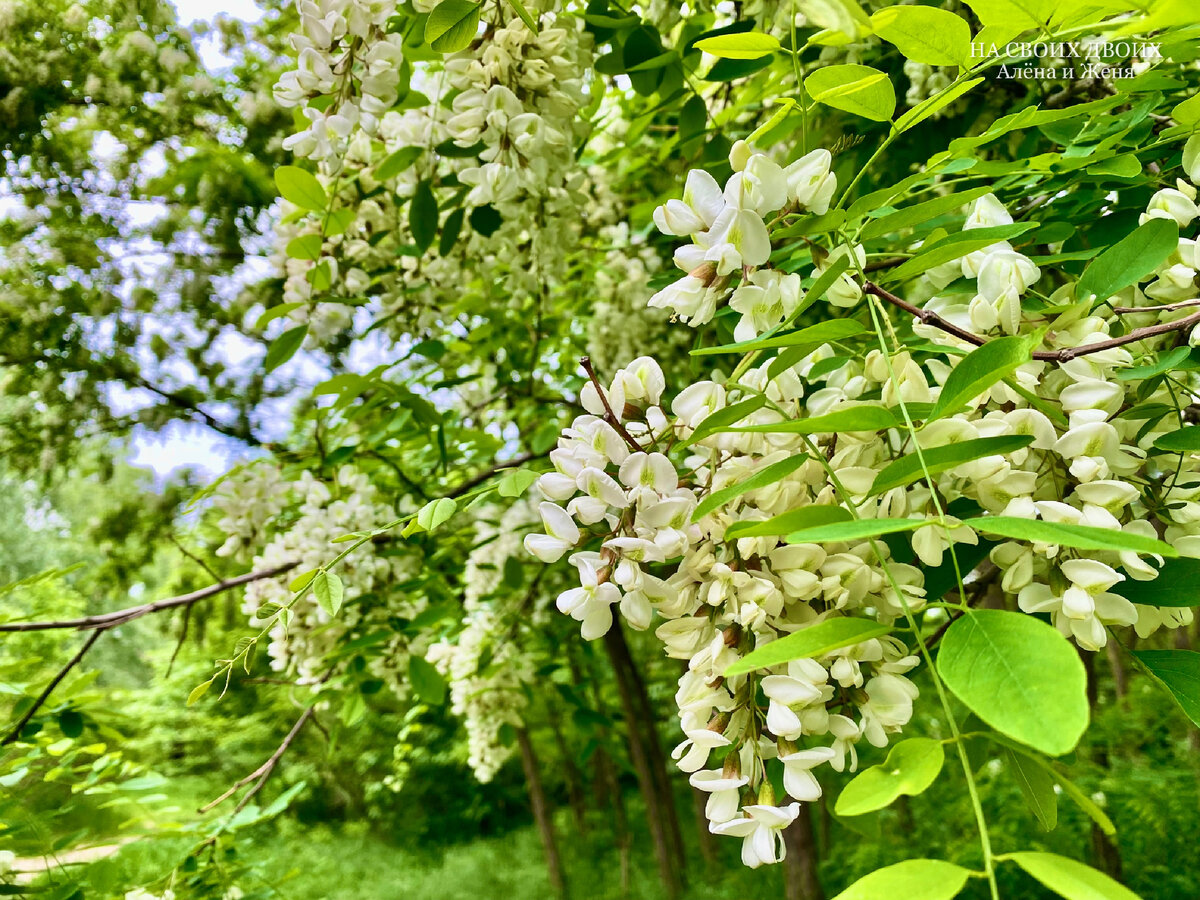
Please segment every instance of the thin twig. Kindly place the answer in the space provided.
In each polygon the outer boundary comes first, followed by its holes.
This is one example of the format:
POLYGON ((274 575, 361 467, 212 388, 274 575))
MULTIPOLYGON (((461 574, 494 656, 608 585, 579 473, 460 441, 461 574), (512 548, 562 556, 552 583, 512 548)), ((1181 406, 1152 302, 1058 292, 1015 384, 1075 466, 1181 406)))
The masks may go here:
POLYGON ((163 610, 186 606, 231 589, 256 581, 277 576, 294 568, 299 563, 294 561, 288 563, 238 576, 190 593, 107 613, 67 620, 0 623, 0 632, 24 632, 57 629, 105 629, 126 623, 142 616, 163 610))
POLYGON ((1127 307, 1123 306, 1113 307, 1113 312, 1119 314, 1129 314, 1147 312, 1167 312, 1200 305, 1200 297, 1169 304, 1155 306, 1137 307, 1127 307))
POLYGON ((235 815, 246 807, 249 801, 264 785, 272 772, 303 726, 314 715, 316 703, 305 709, 281 743, 267 760, 258 768, 238 781, 219 797, 200 808, 199 813, 205 813, 227 800, 243 787, 254 782, 252 786, 239 801, 234 810, 235 815))
POLYGON ((55 689, 72 669, 78 664, 95 643, 106 628, 97 628, 87 639, 78 651, 54 677, 12 730, 0 743, 0 745, 7 745, 16 741, 22 731, 48 699, 55 689))
POLYGON ((520 466, 524 464, 547 456, 549 451, 541 453, 529 453, 501 462, 458 485, 444 496, 451 499, 459 497, 488 479, 502 470, 520 466))
POLYGON ((178 538, 173 534, 168 534, 169 538, 180 551, 183 555, 198 565, 211 577, 218 581, 221 581, 221 576, 207 563, 198 555, 188 550, 178 538))
MULTIPOLYGON (((1187 329, 1200 323, 1200 311, 1173 322, 1162 323, 1137 329, 1119 337, 1055 351, 1035 351, 1031 357, 1036 360, 1066 362, 1082 356, 1093 354, 1143 340, 1187 329)), ((932 310, 921 309, 872 283, 868 282, 863 285, 863 290, 911 314, 924 324, 930 325, 976 346, 983 346, 989 339, 965 330, 949 322, 932 310)))
POLYGON ((607 395, 600 383, 593 368, 589 357, 583 356, 579 361, 595 388, 605 410, 605 419, 619 434, 626 442, 634 452, 643 452, 644 448, 639 445, 629 433, 611 408, 607 395))

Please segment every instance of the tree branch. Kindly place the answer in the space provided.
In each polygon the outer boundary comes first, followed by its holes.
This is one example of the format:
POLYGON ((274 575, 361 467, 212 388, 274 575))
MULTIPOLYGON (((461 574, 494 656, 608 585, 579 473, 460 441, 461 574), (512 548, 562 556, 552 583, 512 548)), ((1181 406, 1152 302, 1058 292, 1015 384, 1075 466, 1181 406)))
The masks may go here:
POLYGON ((243 787, 255 782, 239 801, 234 810, 234 815, 244 809, 250 800, 264 785, 280 760, 304 725, 314 715, 316 702, 305 709, 272 755, 258 768, 238 781, 220 796, 201 807, 198 812, 205 813, 227 800, 243 787))
POLYGON ((518 467, 528 462, 546 457, 549 451, 542 453, 529 453, 501 462, 460 484, 443 496, 452 499, 459 497, 504 469, 518 467))
POLYGON ((607 395, 600 383, 593 368, 589 357, 585 356, 580 358, 580 363, 596 390, 606 412, 605 419, 620 435, 635 453, 644 451, 643 447, 638 444, 629 433, 611 408, 607 395))
MULTIPOLYGON (((1200 311, 1173 322, 1162 323, 1134 330, 1122 336, 1075 347, 1066 348, 1056 351, 1035 351, 1031 357, 1036 360, 1066 362, 1082 356, 1093 354, 1150 338, 1184 330, 1200 323, 1200 311)), ((934 311, 919 308, 870 282, 866 282, 863 287, 864 292, 877 297, 911 314, 924 324, 932 326, 978 347, 987 343, 989 339, 965 330, 944 319, 934 311)))
POLYGON ((54 677, 8 735, 1 741, 0 745, 7 745, 16 741, 25 727, 32 719, 37 712, 45 703, 55 689, 72 669, 78 664, 95 643, 106 628, 97 628, 87 639, 78 651, 54 677))
POLYGON ((293 569, 299 563, 294 561, 284 564, 235 577, 187 594, 143 604, 107 613, 73 619, 52 621, 0 623, 0 632, 24 632, 57 629, 102 630, 124 624, 145 615, 168 609, 186 606, 231 589, 256 581, 273 577, 293 569))

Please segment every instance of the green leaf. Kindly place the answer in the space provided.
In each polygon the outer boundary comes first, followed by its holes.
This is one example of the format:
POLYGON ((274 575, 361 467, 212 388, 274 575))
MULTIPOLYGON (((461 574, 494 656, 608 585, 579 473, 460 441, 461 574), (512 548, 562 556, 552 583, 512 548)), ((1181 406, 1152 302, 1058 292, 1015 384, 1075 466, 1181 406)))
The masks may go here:
POLYGON ((1125 288, 1135 284, 1147 277, 1178 248, 1178 225, 1172 218, 1152 218, 1099 255, 1084 272, 1076 286, 1076 298, 1082 301, 1095 296, 1098 302, 1103 302, 1125 288))
POLYGON ((313 581, 313 592, 320 608, 331 617, 335 616, 340 609, 344 598, 344 586, 338 575, 325 570, 320 570, 313 581))
POLYGON ((456 511, 457 505, 454 499, 443 497, 431 501, 424 505, 418 513, 416 520, 417 524, 426 531, 432 531, 452 517, 456 511))
POLYGON ((808 454, 801 453, 780 461, 769 466, 742 481, 712 493, 705 497, 697 506, 692 515, 692 522, 698 521, 706 515, 747 492, 769 486, 781 480, 805 463, 809 458, 808 454))
POLYGON ((1047 852, 1022 851, 1007 854, 1005 858, 1014 862, 1040 883, 1067 900, 1140 900, 1137 895, 1108 876, 1078 861, 1047 852))
POLYGON ((849 432, 873 432, 896 427, 901 424, 889 409, 864 402, 823 415, 775 423, 727 428, 722 430, 732 432, 761 433, 783 433, 806 434, 849 432))
POLYGON ((812 505, 792 510, 766 520, 757 521, 751 520, 735 522, 726 529, 725 540, 731 540, 748 537, 783 535, 796 530, 825 525, 850 519, 851 515, 846 509, 836 506, 812 505))
POLYGON ((729 426, 765 406, 765 398, 760 395, 755 395, 748 398, 714 411, 699 423, 690 436, 681 443, 681 447, 687 447, 715 433, 727 430, 725 426, 729 426))
POLYGON ((992 226, 956 232, 941 239, 922 246, 918 254, 894 269, 890 270, 880 279, 889 282, 901 282, 923 273, 944 263, 956 260, 999 241, 1010 240, 1039 226, 1037 222, 1018 222, 1010 225, 992 226))
POLYGON ((1200 123, 1200 92, 1175 105, 1171 112, 1171 116, 1179 125, 1190 126, 1200 123))
POLYGON ((948 688, 985 722, 1003 734, 1055 757, 1071 751, 1087 727, 1089 714, 1084 666, 1072 644, 1049 624, 1023 613, 987 609, 971 611, 954 621, 945 632, 936 661, 937 670, 948 688))
POLYGON ((213 683, 213 679, 196 686, 189 692, 186 703, 188 707, 192 706, 206 694, 213 683))
POLYGON ((1190 452, 1200 450, 1200 426, 1194 425, 1188 425, 1162 435, 1155 440, 1153 446, 1157 449, 1173 452, 1190 452))
POLYGON ((285 251, 287 256, 292 259, 316 261, 320 258, 322 245, 322 236, 317 234, 306 234, 297 237, 288 242, 285 251))
POLYGON ((864 770, 847 784, 838 797, 835 807, 836 814, 843 816, 857 816, 885 808, 902 795, 916 796, 926 790, 936 779, 944 763, 944 750, 940 741, 928 738, 914 738, 902 741, 893 746, 883 763, 864 770))
POLYGON ((993 191, 992 185, 985 185, 974 189, 938 197, 896 210, 864 224, 861 235, 864 240, 872 239, 925 223, 940 216, 957 212, 973 201, 993 191))
POLYGON ((727 677, 743 674, 757 669, 768 668, 796 659, 822 656, 842 647, 860 643, 890 633, 891 627, 874 620, 841 616, 822 621, 786 635, 759 647, 729 666, 723 674, 727 677))
POLYGON ((1128 578, 1108 590, 1124 597, 1133 603, 1159 607, 1194 607, 1200 605, 1200 559, 1181 557, 1167 560, 1159 570, 1157 577, 1148 581, 1141 581, 1128 578))
POLYGON ((439 705, 444 701, 446 690, 446 683, 435 667, 423 658, 414 654, 409 657, 409 677, 411 685, 415 694, 420 701, 432 705, 439 705))
POLYGON ((927 421, 934 421, 957 411, 999 381, 1011 374, 1020 366, 1031 360, 1033 350, 1038 340, 1036 336, 1008 336, 990 340, 960 360, 949 375, 927 421))
POLYGON ((983 77, 977 77, 951 86, 927 98, 898 117, 894 124, 894 128, 897 133, 903 132, 913 127, 949 105, 984 81, 983 77))
POLYGON ((529 30, 535 34, 538 32, 537 23, 523 3, 519 0, 507 0, 517 13, 529 30))
POLYGON ((531 470, 518 468, 505 473, 499 481, 497 489, 499 496, 507 498, 513 498, 521 496, 539 478, 539 473, 531 470))
POLYGON ((468 0, 444 0, 430 12, 425 24, 424 37, 426 43, 436 51, 442 53, 453 53, 467 48, 475 38, 480 20, 480 4, 468 0))
POLYGON ((287 315, 294 310, 304 306, 304 302, 291 302, 274 306, 264 311, 255 323, 254 330, 259 331, 263 330, 270 322, 287 315))
POLYGON ((264 371, 269 372, 273 371, 291 359, 301 347, 308 332, 308 325, 304 324, 285 331, 276 337, 271 343, 266 354, 264 362, 264 371))
POLYGON ((780 42, 771 35, 754 32, 727 34, 711 37, 696 41, 692 46, 719 58, 744 60, 760 58, 780 50, 780 42))
POLYGON ((1200 653, 1189 650, 1145 650, 1132 653, 1166 689, 1193 723, 1200 727, 1200 653))
POLYGON ((896 98, 892 84, 885 73, 871 67, 851 64, 819 67, 804 80, 804 87, 813 99, 826 105, 876 121, 888 121, 895 110, 896 98))
POLYGON ((837 896, 833 900, 880 900, 887 897, 896 900, 951 900, 962 890, 971 874, 969 870, 949 862, 933 859, 912 859, 881 868, 861 878, 837 896))
POLYGON ((326 207, 328 200, 325 190, 313 174, 297 166, 285 165, 275 170, 275 183, 282 197, 301 209, 312 210, 321 210, 326 207))
POLYGON ((822 344, 843 339, 865 333, 866 328, 856 320, 843 318, 827 320, 791 333, 764 338, 757 338, 732 344, 698 349, 691 351, 691 356, 703 356, 726 353, 744 353, 752 351, 799 346, 812 346, 814 349, 822 344))
POLYGON ((919 63, 938 66, 959 66, 968 62, 971 51, 971 30, 967 22, 959 16, 947 11, 927 6, 891 6, 880 10, 870 17, 872 28, 878 36, 895 45, 906 58, 919 63))
POLYGON ((375 180, 381 182, 390 180, 409 168, 421 155, 425 151, 420 147, 409 146, 400 148, 391 154, 379 164, 374 173, 375 180))
POLYGON ((438 229, 438 205, 429 182, 422 180, 418 185, 412 198, 409 213, 409 222, 414 242, 422 253, 431 246, 438 229))
POLYGON ((786 541, 790 543, 816 543, 860 541, 887 534, 907 532, 931 523, 935 520, 920 518, 876 518, 841 522, 805 528, 787 534, 786 541))
POLYGON ((70 709, 60 712, 57 718, 59 727, 65 737, 72 738, 77 738, 82 734, 84 723, 82 715, 76 710, 70 709))
POLYGON ((1009 749, 1006 753, 1008 767, 1017 783, 1027 806, 1047 832, 1056 828, 1058 816, 1057 797, 1054 789, 1055 779, 1042 767, 1036 764, 1026 755, 1009 749))
POLYGON ((980 532, 1016 540, 1063 546, 1087 550, 1132 551, 1178 558, 1178 552, 1171 546, 1161 541, 1113 529, 1002 516, 988 516, 965 520, 964 524, 980 532))
POLYGON ((299 593, 308 587, 312 582, 316 576, 319 570, 314 569, 303 573, 295 577, 289 584, 289 590, 293 593, 299 593))
POLYGON ((932 476, 979 458, 994 455, 1004 455, 1026 447, 1034 440, 1031 435, 1004 435, 967 440, 922 450, 920 457, 915 451, 891 462, 879 472, 869 492, 873 495, 904 486, 924 478, 927 472, 932 476))

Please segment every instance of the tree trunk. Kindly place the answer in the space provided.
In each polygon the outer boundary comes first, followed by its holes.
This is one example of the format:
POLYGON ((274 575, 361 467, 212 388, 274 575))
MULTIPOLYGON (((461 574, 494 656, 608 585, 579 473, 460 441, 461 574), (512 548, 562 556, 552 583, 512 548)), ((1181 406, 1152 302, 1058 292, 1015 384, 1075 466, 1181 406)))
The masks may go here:
MULTIPOLYGON (((1096 867, 1118 881, 1122 881, 1122 862, 1118 846, 1094 821, 1091 827, 1091 841, 1096 867)), ((1095 669, 1095 652, 1078 649, 1084 664, 1087 676, 1087 696, 1093 721, 1098 700, 1098 686, 1095 669)), ((1107 768, 1109 764, 1108 755, 1103 746, 1099 746, 1093 758, 1100 767, 1107 768)))
POLYGON ((631 882, 631 841, 623 795, 613 759, 602 745, 597 750, 595 755, 597 772, 596 785, 598 790, 606 792, 611 803, 613 815, 614 839, 619 859, 621 897, 629 897, 631 882))
POLYGON ((707 867, 711 867, 716 861, 717 856, 713 836, 709 829, 709 822, 705 812, 708 794, 692 787, 691 791, 698 836, 698 843, 701 855, 707 867))
POLYGON ((568 794, 568 798, 577 830, 582 838, 588 835, 588 826, 586 816, 587 805, 585 799, 582 775, 574 760, 569 746, 557 722, 554 710, 550 710, 550 724, 560 756, 568 794))
POLYGON ((1121 649, 1115 640, 1110 640, 1106 646, 1106 654, 1112 675, 1115 695, 1119 701, 1123 701, 1127 694, 1127 676, 1121 656, 1121 649))
POLYGON ((786 853, 784 863, 785 897, 789 900, 824 900, 824 895, 818 876, 818 865, 819 857, 809 805, 805 804, 796 820, 782 832, 786 853))
POLYGON ((539 833, 543 847, 551 889, 556 897, 564 899, 567 895, 566 884, 552 819, 546 798, 537 760, 528 732, 523 728, 515 731, 529 794, 531 808, 539 833))
POLYGON ((645 737, 645 730, 639 720, 639 711, 634 696, 637 690, 634 675, 631 671, 632 659, 618 622, 614 622, 613 627, 604 635, 605 645, 616 676, 629 739, 629 751, 641 792, 645 801, 651 841, 665 891, 670 898, 678 897, 680 888, 679 871, 674 863, 665 820, 667 815, 658 785, 653 773, 645 737))

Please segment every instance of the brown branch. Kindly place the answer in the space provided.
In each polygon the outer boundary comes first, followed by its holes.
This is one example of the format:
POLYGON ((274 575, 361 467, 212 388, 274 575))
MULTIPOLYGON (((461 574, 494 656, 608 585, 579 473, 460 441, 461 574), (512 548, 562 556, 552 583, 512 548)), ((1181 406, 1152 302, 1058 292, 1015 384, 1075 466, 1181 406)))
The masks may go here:
POLYGON ((205 813, 227 800, 243 787, 255 782, 239 801, 234 810, 234 815, 244 809, 250 800, 264 785, 280 760, 304 725, 314 715, 316 702, 305 709, 278 747, 260 767, 238 781, 220 796, 200 808, 199 813, 205 813))
POLYGON ((1119 314, 1129 314, 1147 312, 1168 312, 1200 305, 1200 298, 1192 299, 1164 305, 1141 307, 1125 307, 1123 306, 1113 307, 1113 312, 1119 314))
POLYGON ((37 712, 46 702, 55 689, 72 669, 78 664, 95 643, 106 628, 97 628, 87 639, 78 651, 54 677, 8 735, 1 741, 0 745, 7 745, 16 741, 25 727, 32 719, 37 712))
POLYGON ((276 576, 294 568, 299 563, 294 561, 288 563, 238 576, 190 593, 107 613, 67 620, 0 623, 0 632, 24 632, 57 629, 102 630, 124 624, 145 615, 168 609, 186 606, 231 589, 256 581, 276 576))
MULTIPOLYGON (((1173 322, 1162 323, 1134 330, 1122 336, 1075 347, 1066 348, 1056 351, 1035 351, 1031 357, 1036 360, 1062 362, 1155 337, 1187 329, 1200 323, 1200 311, 1173 322)), ((870 282, 866 282, 863 287, 864 292, 877 297, 911 314, 924 324, 932 326, 978 347, 987 343, 988 339, 967 331, 945 320, 934 311, 919 308, 870 282)))
POLYGON ((643 452, 644 448, 639 445, 629 433, 611 408, 607 395, 600 383, 593 368, 589 357, 583 356, 579 361, 596 390, 605 410, 605 419, 619 434, 626 442, 634 452, 643 452))

